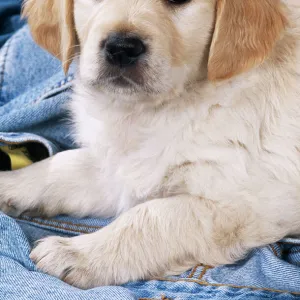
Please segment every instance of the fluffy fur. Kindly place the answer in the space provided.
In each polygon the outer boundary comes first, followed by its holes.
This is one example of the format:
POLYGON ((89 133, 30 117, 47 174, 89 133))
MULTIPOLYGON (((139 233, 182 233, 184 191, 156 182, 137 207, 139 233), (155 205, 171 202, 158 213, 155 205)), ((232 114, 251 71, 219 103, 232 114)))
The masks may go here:
POLYGON ((42 240, 32 252, 31 257, 40 269, 81 288, 124 283, 128 281, 179 273, 198 263, 213 265, 233 263, 242 258, 253 248, 277 241, 286 236, 300 234, 300 56, 300 5, 294 0, 195 0, 174 8, 167 1, 149 0, 120 0, 110 1, 70 0, 27 0, 25 10, 34 37, 39 44, 58 56, 66 70, 73 55, 79 54, 79 69, 72 104, 76 137, 82 149, 65 152, 23 170, 0 174, 0 208, 14 216, 30 210, 50 216, 65 213, 81 217, 91 215, 102 217, 120 215, 112 224, 95 233, 72 238, 53 237, 42 240), (150 50, 133 72, 112 72, 107 65, 99 46, 109 33, 116 31, 135 33, 142 37, 150 50), (115 82, 116 77, 121 77, 127 84, 120 87, 115 82))

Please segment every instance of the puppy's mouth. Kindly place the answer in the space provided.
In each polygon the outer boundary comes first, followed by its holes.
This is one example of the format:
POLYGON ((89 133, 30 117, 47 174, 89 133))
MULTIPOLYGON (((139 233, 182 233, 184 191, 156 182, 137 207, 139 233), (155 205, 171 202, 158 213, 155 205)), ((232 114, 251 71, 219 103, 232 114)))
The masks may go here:
POLYGON ((112 84, 117 87, 122 87, 126 88, 131 87, 139 87, 141 86, 134 81, 128 77, 120 75, 120 76, 112 78, 111 79, 111 84, 112 84))
POLYGON ((98 73, 100 74, 93 80, 89 83, 94 87, 114 93, 131 93, 146 92, 150 92, 149 86, 144 78, 145 76, 142 70, 146 66, 136 66, 129 69, 124 70, 116 67, 104 66, 104 70, 98 73))

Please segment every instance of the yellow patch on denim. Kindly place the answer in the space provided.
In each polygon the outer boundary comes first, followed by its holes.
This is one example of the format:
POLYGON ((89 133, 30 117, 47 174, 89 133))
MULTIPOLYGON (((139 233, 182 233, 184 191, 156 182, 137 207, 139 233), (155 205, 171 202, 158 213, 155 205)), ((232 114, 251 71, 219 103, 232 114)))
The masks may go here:
MULTIPOLYGON (((7 146, 0 146, 0 152, 1 150, 4 155, 6 155, 7 160, 10 164, 10 169, 13 170, 21 169, 30 165, 34 162, 30 159, 30 155, 26 147, 18 145, 9 145, 7 146)), ((1 166, 1 162, 0 160, 0 164, 1 166)))

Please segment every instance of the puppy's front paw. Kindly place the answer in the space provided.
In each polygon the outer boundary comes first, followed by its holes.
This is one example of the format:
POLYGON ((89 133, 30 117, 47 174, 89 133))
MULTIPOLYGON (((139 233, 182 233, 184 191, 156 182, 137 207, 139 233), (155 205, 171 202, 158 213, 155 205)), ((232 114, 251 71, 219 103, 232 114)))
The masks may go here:
POLYGON ((14 172, 0 172, 0 211, 1 211, 8 215, 13 217, 17 217, 21 215, 24 211, 24 210, 15 200, 16 196, 18 193, 22 196, 22 189, 21 191, 19 185, 14 175, 14 172))
POLYGON ((74 243, 72 238, 50 237, 39 241, 37 245, 31 253, 30 258, 35 262, 38 269, 50 275, 57 277, 71 285, 84 289, 90 288, 95 286, 94 282, 97 277, 97 274, 93 272, 93 265, 90 264, 89 255, 93 254, 84 251, 84 246, 80 249, 74 243))
POLYGON ((144 279, 149 267, 153 265, 151 261, 147 262, 146 267, 142 266, 145 262, 144 256, 140 255, 135 252, 135 243, 131 244, 123 241, 121 236, 109 230, 109 226, 99 231, 88 235, 83 235, 72 238, 51 237, 41 240, 32 252, 30 256, 40 270, 50 275, 57 277, 66 282, 74 286, 84 289, 110 285, 120 285, 130 281, 144 279), (120 244, 122 240, 124 244, 120 244))
POLYGON ((14 217, 19 217, 23 212, 23 210, 22 209, 18 209, 17 206, 14 205, 12 200, 10 199, 5 200, 3 195, 2 198, 0 195, 0 211, 1 211, 9 216, 14 217))

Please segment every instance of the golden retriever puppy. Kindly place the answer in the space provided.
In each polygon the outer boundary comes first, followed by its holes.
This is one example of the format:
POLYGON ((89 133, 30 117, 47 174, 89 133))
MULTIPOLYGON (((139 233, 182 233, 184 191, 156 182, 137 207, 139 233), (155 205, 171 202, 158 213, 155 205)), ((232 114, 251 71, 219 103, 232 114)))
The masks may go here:
POLYGON ((18 215, 29 210, 37 211, 49 216, 63 213, 81 217, 91 215, 100 217, 119 216, 109 226, 95 233, 71 238, 52 237, 41 240, 30 256, 41 270, 82 288, 125 283, 129 281, 180 273, 198 263, 213 265, 234 263, 245 256, 249 250, 277 241, 286 236, 300 234, 300 3, 292 0, 148 0, 27 0, 24 10, 36 42, 62 60, 66 72, 74 56, 78 56, 78 71, 71 108, 78 142, 82 147, 78 150, 65 152, 22 170, 0 174, 0 208, 9 214, 18 215))

